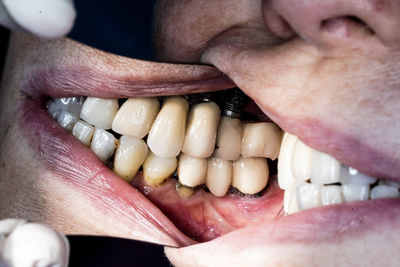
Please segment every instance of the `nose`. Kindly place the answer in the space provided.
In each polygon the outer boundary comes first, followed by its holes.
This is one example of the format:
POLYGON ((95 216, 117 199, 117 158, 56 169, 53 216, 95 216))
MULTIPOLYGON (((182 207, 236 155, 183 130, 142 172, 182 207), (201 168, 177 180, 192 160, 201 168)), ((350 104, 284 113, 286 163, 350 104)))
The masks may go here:
POLYGON ((264 20, 268 28, 275 34, 283 38, 287 38, 295 34, 307 41, 320 46, 329 47, 333 47, 350 45, 365 45, 365 42, 374 41, 378 41, 386 46, 400 46, 400 1, 396 0, 263 0, 262 4, 264 20))

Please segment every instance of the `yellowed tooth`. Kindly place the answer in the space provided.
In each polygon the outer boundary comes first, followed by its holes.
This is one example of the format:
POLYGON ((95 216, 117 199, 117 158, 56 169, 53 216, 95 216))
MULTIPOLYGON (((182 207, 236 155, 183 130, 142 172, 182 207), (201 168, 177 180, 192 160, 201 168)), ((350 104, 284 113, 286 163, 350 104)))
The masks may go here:
POLYGON ((185 154, 181 154, 179 158, 178 169, 178 174, 179 180, 181 184, 190 187, 194 187, 205 183, 206 176, 207 170, 207 159, 191 157, 191 156, 185 154))
POLYGON ((242 131, 242 125, 240 120, 232 118, 225 116, 221 116, 220 122, 219 124, 216 142, 216 148, 214 152, 214 156, 221 159, 226 160, 237 160, 240 156, 241 149, 242 131))
POLYGON ((112 122, 119 108, 117 99, 105 99, 93 97, 87 97, 83 105, 81 110, 80 117, 85 121, 98 128, 105 129, 111 129, 112 122))
POLYGON ((119 143, 114 159, 114 172, 127 181, 131 181, 135 176, 138 170, 143 163, 148 153, 148 148, 145 142, 138 138, 130 136, 122 136, 119 141, 119 143))
POLYGON ((245 194, 254 194, 258 193, 264 189, 268 182, 269 174, 269 170, 266 158, 247 158, 241 157, 233 163, 233 176, 232 185, 240 191, 245 194))
POLYGON ((176 184, 176 190, 180 197, 184 198, 186 199, 191 197, 195 192, 195 190, 194 189, 183 185, 178 182, 180 181, 177 181, 176 184))
POLYGON ((162 184, 165 180, 173 174, 177 167, 178 162, 176 157, 172 158, 161 158, 154 154, 150 151, 143 165, 143 174, 145 182, 153 187, 157 187, 162 184))
POLYGON ((261 122, 257 123, 248 123, 243 126, 243 135, 242 140, 241 153, 243 157, 262 157, 269 158, 274 160, 278 157, 282 138, 282 132, 279 127, 275 124, 271 122, 261 122))
POLYGON ((215 157, 208 159, 208 166, 207 171, 206 184, 211 193, 218 197, 224 196, 227 192, 231 183, 232 179, 233 166, 231 161, 223 160, 215 157))
POLYGON ((147 141, 149 147, 154 154, 160 157, 169 158, 176 157, 180 152, 184 141, 186 125, 186 121, 188 110, 188 103, 183 97, 171 97, 166 100, 155 120, 150 130, 147 141))
POLYGON ((182 152, 193 157, 202 158, 208 158, 214 151, 218 125, 220 114, 220 110, 217 104, 213 102, 208 102, 195 105, 190 111, 188 122, 188 125, 184 142, 182 149, 182 152))
POLYGON ((152 124, 159 110, 159 103, 157 98, 130 98, 121 106, 116 115, 113 121, 112 126, 112 130, 122 135, 134 136, 138 138, 142 138, 146 136, 150 130, 152 124))

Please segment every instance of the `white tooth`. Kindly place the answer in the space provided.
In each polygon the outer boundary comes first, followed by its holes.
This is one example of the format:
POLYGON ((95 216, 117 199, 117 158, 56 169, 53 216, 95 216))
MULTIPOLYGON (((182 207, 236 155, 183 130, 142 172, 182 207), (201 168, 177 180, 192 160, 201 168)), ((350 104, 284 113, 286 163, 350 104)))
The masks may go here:
POLYGON ((299 184, 296 190, 296 197, 299 209, 302 210, 308 209, 316 207, 321 206, 321 185, 308 183, 302 182, 304 183, 299 184))
POLYGON ((313 154, 312 167, 311 182, 314 184, 329 184, 336 183, 340 181, 340 162, 328 154, 317 151, 314 150, 313 154))
POLYGON ((113 121, 112 126, 112 130, 122 135, 134 136, 138 138, 142 138, 147 135, 154 120, 159 110, 159 103, 157 98, 130 98, 121 106, 116 115, 113 121))
POLYGON ((178 169, 178 174, 179 180, 181 184, 190 187, 194 187, 205 183, 206 176, 207 170, 207 159, 191 157, 191 156, 185 154, 181 154, 179 158, 178 169))
POLYGON ((343 184, 354 184, 367 185, 372 184, 376 182, 377 178, 372 177, 362 173, 355 169, 351 167, 344 165, 342 165, 341 169, 340 178, 340 182, 343 184))
POLYGON ((370 192, 370 188, 369 185, 353 184, 343 184, 342 187, 342 193, 344 201, 345 202, 363 201, 369 199, 370 192))
POLYGON ((269 158, 274 160, 278 157, 281 143, 282 139, 282 132, 279 127, 275 124, 271 122, 261 122, 259 123, 248 123, 243 126, 243 133, 241 149, 241 155, 244 157, 262 157, 269 158))
POLYGON ((305 181, 311 178, 312 169, 313 149, 304 144, 303 142, 298 139, 297 139, 294 146, 291 161, 292 172, 294 177, 299 180, 305 181))
POLYGON ((66 111, 72 114, 77 117, 79 117, 85 98, 83 97, 68 97, 66 98, 56 98, 48 101, 47 105, 48 111, 54 119, 55 118, 56 118, 61 111, 66 111))
POLYGON ((72 133, 80 142, 86 146, 90 146, 90 143, 92 139, 94 131, 94 127, 87 123, 81 120, 75 124, 73 128, 72 133))
POLYGON ((322 186, 321 191, 321 202, 323 206, 331 205, 336 204, 343 203, 343 200, 341 186, 337 185, 330 185, 328 186, 322 186))
POLYGON ((143 174, 145 182, 151 186, 156 187, 160 185, 169 177, 173 174, 177 167, 178 162, 176 157, 170 158, 161 158, 149 151, 149 153, 143 165, 143 174))
POLYGON ((117 99, 106 99, 91 97, 87 97, 83 105, 80 115, 81 119, 82 119, 98 128, 106 129, 111 129, 112 122, 119 108, 117 99))
POLYGON ((220 114, 220 110, 217 104, 213 102, 208 102, 195 105, 190 111, 188 121, 188 125, 184 142, 182 149, 182 152, 186 154, 194 157, 203 158, 208 158, 214 151, 217 132, 218 125, 220 114))
POLYGON ((297 138, 296 136, 286 133, 285 133, 283 138, 282 143, 280 150, 278 164, 278 183, 281 189, 285 190, 294 187, 296 183, 296 181, 292 173, 291 166, 292 155, 295 142, 296 142, 297 138))
POLYGON ((114 160, 114 172, 118 174, 122 178, 127 181, 131 181, 135 176, 138 170, 143 163, 147 156, 148 152, 148 148, 146 143, 141 139, 135 137, 129 136, 121 136, 115 155, 114 160))
POLYGON ((233 174, 232 185, 236 188, 241 192, 245 194, 256 194, 264 189, 268 182, 269 175, 269 171, 267 161, 265 158, 247 158, 241 157, 233 163, 233 174))
POLYGON ((232 175, 233 167, 232 162, 213 157, 208 159, 208 166, 207 171, 206 184, 211 193, 218 197, 224 196, 227 192, 231 183, 232 179, 232 175))
POLYGON ((67 111, 62 111, 58 114, 57 119, 57 121, 63 128, 69 132, 72 130, 75 124, 78 120, 78 117, 72 114, 67 111))
POLYGON ((379 185, 372 188, 371 193, 371 199, 390 198, 399 198, 400 194, 398 189, 390 186, 380 185, 379 185))
POLYGON ((114 136, 110 133, 102 129, 96 128, 94 132, 93 137, 90 148, 99 158, 100 160, 104 162, 111 157, 114 153, 116 146, 117 141, 114 136))
POLYGON ((220 120, 216 142, 216 148, 214 152, 214 156, 220 158, 224 160, 236 160, 239 158, 241 150, 242 131, 242 127, 240 119, 234 119, 226 116, 222 116, 220 120))
POLYGON ((385 185, 390 186, 395 188, 400 189, 400 183, 398 182, 386 179, 380 179, 379 181, 379 185, 385 185))
POLYGON ((286 214, 292 214, 298 212, 299 210, 296 198, 296 190, 294 189, 286 189, 288 190, 284 190, 284 210, 286 214))
POLYGON ((147 141, 149 147, 153 153, 160 157, 169 158, 175 157, 180 153, 183 143, 185 135, 187 112, 188 114, 188 103, 183 97, 171 97, 166 100, 155 120, 150 130, 147 141))

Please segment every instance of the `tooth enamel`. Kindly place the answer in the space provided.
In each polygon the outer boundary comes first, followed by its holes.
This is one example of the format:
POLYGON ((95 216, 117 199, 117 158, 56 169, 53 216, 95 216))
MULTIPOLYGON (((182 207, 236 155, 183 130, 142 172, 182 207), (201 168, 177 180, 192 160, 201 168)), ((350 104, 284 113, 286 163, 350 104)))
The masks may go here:
POLYGON ((340 162, 331 156, 327 154, 318 151, 314 151, 313 153, 311 181, 314 184, 329 184, 336 183, 340 181, 340 162))
POLYGON ((141 139, 135 137, 129 136, 121 136, 115 155, 114 160, 114 172, 116 173, 125 180, 129 182, 134 178, 138 170, 143 163, 147 156, 148 152, 148 148, 146 143, 141 139))
POLYGON ((340 182, 343 184, 354 184, 367 185, 375 183, 377 179, 375 178, 362 173, 355 169, 351 167, 344 165, 342 165, 341 169, 340 178, 340 182))
POLYGON ((400 183, 398 183, 398 182, 386 179, 380 179, 379 181, 379 185, 385 185, 390 186, 395 188, 400 189, 400 183))
POLYGON ((178 169, 178 174, 179 180, 181 184, 190 187, 194 187, 205 183, 205 181, 207 170, 207 159, 201 158, 196 158, 182 153, 179 158, 178 169))
POLYGON ((267 184, 269 176, 269 171, 267 161, 265 158, 245 158, 241 157, 233 163, 233 174, 232 185, 240 191, 245 194, 255 194, 259 192, 264 189, 267 184))
POLYGON ((239 119, 234 119, 226 116, 222 116, 220 120, 216 142, 216 148, 214 152, 214 156, 221 159, 226 160, 236 160, 239 158, 241 151, 242 129, 241 122, 239 119))
POLYGON ((232 162, 224 160, 215 157, 213 158, 209 158, 208 161, 206 184, 211 193, 218 197, 224 196, 227 192, 231 183, 233 167, 232 162))
POLYGON ((58 114, 62 111, 66 111, 72 114, 77 117, 79 117, 85 98, 83 97, 69 97, 65 98, 58 98, 52 99, 48 101, 47 106, 48 111, 53 118, 57 118, 58 114))
POLYGON ((400 194, 398 189, 390 186, 380 185, 376 186, 371 190, 371 199, 390 198, 399 198, 400 194))
POLYGON ((87 123, 81 120, 79 120, 74 126, 72 130, 72 134, 83 144, 86 146, 90 146, 90 143, 92 139, 94 131, 94 127, 87 123))
POLYGON ((176 157, 180 152, 184 141, 186 124, 186 120, 188 109, 188 103, 183 97, 171 97, 165 101, 150 130, 147 141, 149 147, 153 153, 160 157, 169 158, 176 157))
POLYGON ((100 160, 104 162, 111 157, 114 153, 116 146, 117 141, 114 136, 110 133, 102 129, 96 128, 94 132, 93 137, 90 148, 99 158, 100 160))
POLYGON ((57 121, 66 131, 70 132, 73 128, 75 124, 78 121, 78 117, 72 114, 67 111, 64 110, 60 112, 57 117, 57 121))
POLYGON ((297 139, 294 145, 292 158, 291 159, 291 166, 293 175, 296 179, 304 181, 307 180, 311 178, 312 168, 313 150, 298 139, 297 139))
POLYGON ((343 200, 341 186, 335 185, 330 185, 328 186, 323 186, 321 189, 321 202, 323 206, 331 205, 336 204, 343 203, 343 200))
POLYGON ((302 210, 308 209, 316 207, 321 206, 321 185, 302 182, 304 183, 299 184, 296 191, 296 197, 299 209, 302 210))
POLYGON ((299 210, 296 198, 296 190, 294 189, 288 189, 284 191, 284 210, 286 214, 292 214, 298 212, 299 210))
POLYGON ((190 111, 188 121, 188 125, 184 142, 182 149, 182 152, 193 157, 202 158, 208 158, 214 151, 218 125, 220 114, 220 110, 217 104, 213 102, 205 102, 207 103, 196 104, 190 111))
POLYGON ((156 187, 162 184, 169 176, 173 174, 177 167, 178 162, 176 157, 172 158, 161 158, 149 151, 149 153, 143 165, 143 174, 145 182, 151 186, 156 187))
POLYGON ((241 155, 244 157, 262 157, 269 158, 274 160, 278 157, 282 138, 282 132, 276 124, 269 122, 261 122, 259 123, 248 123, 243 126, 243 133, 241 149, 241 155))
POLYGON ((287 133, 285 133, 283 139, 280 151, 278 162, 278 184, 281 189, 287 189, 291 188, 295 186, 296 182, 291 170, 291 165, 292 156, 294 145, 297 139, 295 136, 287 133))
POLYGON ((121 106, 116 115, 113 121, 112 126, 112 130, 122 135, 135 136, 133 137, 141 138, 145 137, 148 133, 153 122, 159 110, 159 103, 157 98, 130 98, 121 106))
POLYGON ((80 114, 80 118, 98 128, 106 129, 111 129, 112 123, 115 116, 119 108, 117 99, 106 99, 91 97, 87 97, 84 103, 80 114))
POLYGON ((345 202, 362 201, 370 199, 369 198, 370 193, 370 189, 369 185, 353 184, 346 184, 342 185, 342 192, 343 198, 345 202))

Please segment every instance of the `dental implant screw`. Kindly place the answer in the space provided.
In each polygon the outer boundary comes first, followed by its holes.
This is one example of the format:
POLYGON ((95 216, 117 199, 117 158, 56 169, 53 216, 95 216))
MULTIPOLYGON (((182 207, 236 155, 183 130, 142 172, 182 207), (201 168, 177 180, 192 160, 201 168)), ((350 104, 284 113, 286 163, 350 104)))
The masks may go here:
POLYGON ((221 104, 223 114, 232 118, 240 118, 244 108, 246 105, 248 101, 248 97, 238 88, 235 88, 224 91, 222 95, 222 106, 221 104))

